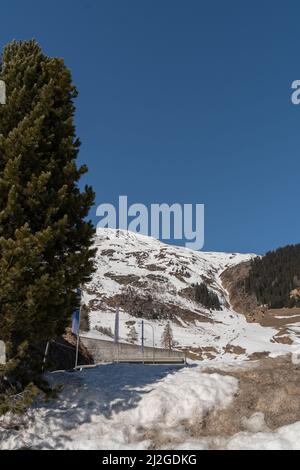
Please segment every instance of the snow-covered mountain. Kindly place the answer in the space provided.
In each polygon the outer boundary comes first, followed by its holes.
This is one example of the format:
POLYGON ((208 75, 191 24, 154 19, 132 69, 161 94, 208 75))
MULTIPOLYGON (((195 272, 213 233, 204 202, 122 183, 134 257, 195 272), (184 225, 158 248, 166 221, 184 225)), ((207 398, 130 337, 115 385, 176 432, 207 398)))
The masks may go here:
POLYGON ((133 325, 139 333, 141 318, 145 319, 146 340, 148 344, 152 345, 152 331, 150 324, 154 329, 155 345, 160 346, 162 332, 169 319, 177 346, 188 350, 191 357, 203 359, 221 355, 232 359, 232 355, 247 356, 259 352, 271 352, 288 349, 289 345, 275 344, 273 338, 277 331, 272 328, 264 327, 254 323, 247 323, 245 317, 235 312, 230 305, 227 290, 223 287, 220 275, 228 268, 250 259, 255 255, 249 254, 196 252, 182 247, 165 244, 153 238, 121 230, 104 229, 98 231, 95 243, 97 248, 96 261, 96 270, 90 283, 85 287, 83 301, 88 308, 91 334, 107 339, 113 331, 116 306, 120 306, 120 336, 126 342, 129 331, 133 325), (208 310, 195 301, 193 286, 198 283, 205 283, 209 290, 217 294, 222 306, 221 310, 208 310))

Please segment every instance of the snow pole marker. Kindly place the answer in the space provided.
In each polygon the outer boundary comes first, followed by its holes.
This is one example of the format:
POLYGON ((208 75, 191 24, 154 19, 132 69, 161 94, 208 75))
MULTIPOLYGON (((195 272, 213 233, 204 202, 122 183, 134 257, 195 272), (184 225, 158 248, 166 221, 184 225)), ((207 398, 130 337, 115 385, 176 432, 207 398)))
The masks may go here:
POLYGON ((76 350, 75 365, 75 369, 77 368, 78 364, 79 347, 79 333, 78 331, 76 345, 76 350))
POLYGON ((143 364, 144 362, 144 320, 142 320, 141 323, 141 349, 143 357, 143 364))
POLYGON ((119 323, 120 319, 119 310, 119 306, 116 307, 115 323, 114 340, 114 344, 117 345, 117 361, 119 364, 119 330, 120 332, 119 323))
POLYGON ((76 346, 75 365, 75 370, 78 366, 79 346, 80 332, 81 310, 81 288, 77 288, 77 295, 79 299, 79 309, 76 309, 73 314, 72 321, 72 330, 73 334, 77 334, 76 346))

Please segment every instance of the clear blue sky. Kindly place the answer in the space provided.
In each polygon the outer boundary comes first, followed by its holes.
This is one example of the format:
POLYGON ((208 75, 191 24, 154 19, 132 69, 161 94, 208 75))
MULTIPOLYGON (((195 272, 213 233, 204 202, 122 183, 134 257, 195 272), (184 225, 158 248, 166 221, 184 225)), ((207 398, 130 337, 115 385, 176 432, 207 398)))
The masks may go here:
MULTIPOLYGON (((37 38, 47 54, 64 57, 67 65, 72 69, 74 81, 81 93, 77 101, 77 129, 82 142, 80 161, 88 163, 90 171, 85 179, 97 192, 97 204, 104 202, 116 203, 119 194, 127 194, 130 202, 204 203, 206 207, 206 237, 205 250, 255 252, 263 252, 281 245, 300 242, 300 108, 290 103, 290 86, 292 81, 300 78, 300 2, 296 1, 176 0, 48 0, 3 0, 1 4, 1 46, 13 39, 37 38)), ((91 216, 96 220, 94 208, 91 216)))

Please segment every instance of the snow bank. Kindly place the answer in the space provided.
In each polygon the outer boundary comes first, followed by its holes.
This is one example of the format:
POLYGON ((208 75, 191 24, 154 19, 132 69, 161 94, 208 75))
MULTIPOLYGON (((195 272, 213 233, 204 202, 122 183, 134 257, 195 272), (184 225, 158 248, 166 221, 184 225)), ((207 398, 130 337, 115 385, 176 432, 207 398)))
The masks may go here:
POLYGON ((155 389, 148 395, 144 396, 139 405, 130 416, 132 423, 138 422, 142 426, 146 428, 160 426, 169 428, 173 427, 176 428, 182 421, 200 420, 208 410, 217 407, 225 407, 229 405, 232 399, 233 395, 237 390, 237 380, 229 376, 222 376, 218 374, 208 374, 202 373, 197 369, 186 369, 179 373, 169 376, 155 389))
POLYGON ((272 432, 267 426, 265 422, 263 413, 254 413, 249 419, 244 418, 242 423, 247 431, 240 432, 230 437, 218 436, 196 440, 197 439, 188 439, 177 446, 172 448, 178 450, 195 450, 208 449, 245 450, 300 450, 300 422, 284 426, 272 432))
POLYGON ((282 427, 273 432, 261 432, 252 434, 248 432, 239 433, 232 437, 227 443, 226 447, 227 449, 246 450, 244 449, 253 450, 300 450, 300 422, 296 422, 296 423, 282 427))

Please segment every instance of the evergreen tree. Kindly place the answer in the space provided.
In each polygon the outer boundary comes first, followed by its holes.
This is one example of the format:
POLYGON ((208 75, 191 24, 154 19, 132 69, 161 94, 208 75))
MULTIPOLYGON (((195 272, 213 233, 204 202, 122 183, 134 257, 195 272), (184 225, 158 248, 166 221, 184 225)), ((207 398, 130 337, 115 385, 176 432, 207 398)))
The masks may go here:
POLYGON ((161 343, 163 347, 170 350, 174 347, 174 343, 173 332, 169 321, 168 321, 164 329, 161 340, 161 343))
POLYGON ((135 327, 133 326, 132 326, 129 331, 127 337, 128 337, 128 341, 133 344, 137 343, 138 339, 138 334, 135 327))
POLYGON ((194 286, 195 292, 195 300, 203 306, 210 309, 215 310, 221 310, 221 305, 217 294, 211 291, 207 288, 206 284, 202 283, 201 284, 197 284, 194 286))
POLYGON ((252 260, 249 274, 245 280, 245 291, 255 295, 260 304, 268 306, 269 308, 298 307, 300 306, 300 248, 300 244, 295 245, 289 245, 267 253, 262 257, 258 257, 252 260))
POLYGON ((80 284, 88 280, 92 271, 94 251, 91 247, 94 230, 90 221, 85 221, 94 199, 92 188, 87 186, 82 192, 77 185, 81 177, 87 170, 86 166, 77 167, 76 160, 80 144, 75 132, 74 119, 74 99, 77 95, 71 76, 62 59, 46 57, 35 40, 10 43, 3 51, 0 64, 0 78, 6 82, 7 104, 0 108, 0 336, 6 343, 11 364, 31 366, 30 371, 39 366, 39 357, 35 354, 29 354, 29 348, 62 334, 69 323, 71 314, 78 302, 75 290, 80 284))

